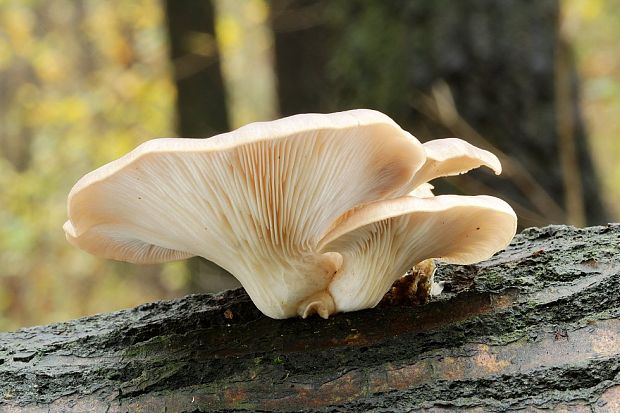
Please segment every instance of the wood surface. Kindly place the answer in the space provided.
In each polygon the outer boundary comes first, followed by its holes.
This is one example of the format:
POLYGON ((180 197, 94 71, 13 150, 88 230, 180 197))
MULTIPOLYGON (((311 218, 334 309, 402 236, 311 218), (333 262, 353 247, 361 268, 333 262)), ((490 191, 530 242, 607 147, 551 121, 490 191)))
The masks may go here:
POLYGON ((172 301, 157 302, 122 311, 0 334, 0 412, 53 412, 76 411, 113 412, 161 412, 304 411, 325 412, 486 411, 620 411, 620 224, 580 229, 563 226, 531 228, 518 235, 506 250, 476 266, 439 265, 437 277, 446 282, 445 292, 425 305, 382 306, 370 310, 336 315, 328 320, 318 318, 271 320, 257 311, 242 289, 214 295, 195 295, 172 301))

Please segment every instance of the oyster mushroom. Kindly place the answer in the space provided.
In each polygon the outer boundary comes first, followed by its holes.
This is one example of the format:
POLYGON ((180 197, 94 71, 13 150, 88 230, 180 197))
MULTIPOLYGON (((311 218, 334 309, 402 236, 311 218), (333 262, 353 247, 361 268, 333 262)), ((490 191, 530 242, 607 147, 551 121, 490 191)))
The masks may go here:
POLYGON ((461 139, 455 138, 443 138, 429 141, 423 144, 426 156, 426 160, 423 166, 416 174, 412 185, 416 187, 436 178, 461 174, 478 167, 485 166, 491 169, 496 175, 500 174, 502 170, 500 162, 497 157, 490 152, 476 147, 461 139))
POLYGON ((204 140, 186 139, 158 139, 146 142, 128 154, 86 175, 77 182, 68 196, 68 220, 64 226, 67 239, 73 244, 93 254, 108 258, 136 263, 159 263, 198 255, 214 262, 227 270, 238 279, 259 309, 269 317, 280 318, 309 314, 309 307, 326 317, 335 311, 331 297, 326 293, 329 283, 342 264, 342 256, 337 252, 318 253, 316 246, 332 223, 349 209, 375 200, 390 198, 412 184, 415 173, 426 161, 422 144, 384 114, 369 110, 354 110, 332 114, 302 114, 270 122, 250 124, 235 131, 204 140))
POLYGON ((343 256, 343 265, 330 283, 328 291, 333 298, 337 312, 345 312, 374 307, 396 281, 415 265, 432 258, 448 263, 471 264, 488 258, 506 246, 514 236, 516 229, 516 217, 511 207, 500 199, 488 196, 469 196, 443 195, 434 197, 407 196, 394 199, 379 201, 366 205, 340 220, 333 230, 329 232, 319 245, 319 251, 337 251, 343 256))
POLYGON ((338 311, 350 311, 375 306, 394 281, 413 265, 427 258, 437 258, 452 262, 475 262, 505 247, 514 234, 517 220, 510 206, 493 197, 434 196, 427 181, 443 175, 454 175, 482 165, 501 171, 496 157, 457 139, 432 141, 423 145, 384 114, 369 110, 356 110, 331 114, 304 114, 269 122, 257 123, 205 140, 181 139, 158 139, 145 143, 123 157, 80 178, 68 196, 68 220, 63 227, 69 242, 95 255, 137 263, 157 263, 199 255, 214 262, 235 275, 260 310, 271 318, 304 317, 316 313, 325 318, 338 311))
POLYGON ((423 144, 426 156, 425 164, 416 172, 412 184, 415 188, 407 196, 374 202, 350 211, 339 218, 319 244, 319 251, 338 251, 343 257, 344 264, 330 284, 329 291, 335 302, 336 310, 343 312, 375 307, 391 286, 411 268, 421 263, 422 270, 417 275, 427 279, 423 283, 431 294, 435 267, 431 259, 454 264, 472 264, 486 259, 507 246, 516 233, 517 218, 512 208, 500 199, 488 196, 461 196, 453 195, 433 196, 432 185, 427 182, 436 178, 461 174, 481 166, 486 166, 496 174, 501 174, 501 164, 495 155, 457 138, 448 138, 429 141, 423 144))

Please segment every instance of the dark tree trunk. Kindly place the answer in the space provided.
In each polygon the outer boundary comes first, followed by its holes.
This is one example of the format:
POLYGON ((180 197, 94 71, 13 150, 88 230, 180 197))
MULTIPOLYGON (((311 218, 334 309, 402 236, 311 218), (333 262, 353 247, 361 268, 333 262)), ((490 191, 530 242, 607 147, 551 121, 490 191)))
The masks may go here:
POLYGON ((177 90, 177 102, 178 130, 179 134, 186 137, 200 137, 205 138, 228 130, 228 124, 224 88, 220 71, 214 28, 214 13, 211 1, 175 0, 165 0, 171 59, 173 65, 177 90))
POLYGON ((138 308, 0 335, 0 412, 72 411, 125 412, 145 411, 204 412, 256 411, 383 412, 430 410, 435 411, 534 411, 543 410, 620 412, 620 224, 579 230, 562 226, 529 229, 515 238, 507 250, 485 262, 471 266, 439 266, 438 277, 446 282, 447 291, 424 306, 395 306, 337 315, 331 318, 272 320, 259 313, 242 290, 230 291, 216 296, 202 295, 143 305, 138 308))
POLYGON ((533 2, 482 0, 448 1, 378 1, 354 0, 345 2, 275 0, 274 5, 274 23, 282 113, 341 110, 357 107, 368 107, 384 111, 423 141, 448 136, 458 136, 501 155, 505 170, 502 180, 481 171, 438 185, 439 192, 492 193, 511 201, 523 226, 542 225, 549 223, 600 224, 608 221, 599 194, 599 184, 591 160, 578 104, 578 80, 570 51, 559 33, 559 0, 546 0, 533 2), (297 16, 298 25, 288 22, 291 16, 297 16))

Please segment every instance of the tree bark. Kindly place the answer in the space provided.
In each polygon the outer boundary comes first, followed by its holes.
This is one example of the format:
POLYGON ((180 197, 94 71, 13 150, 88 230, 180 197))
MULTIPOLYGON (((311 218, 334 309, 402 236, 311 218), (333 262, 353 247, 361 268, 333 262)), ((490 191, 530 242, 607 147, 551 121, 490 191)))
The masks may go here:
POLYGON ((620 224, 582 229, 560 226, 528 229, 514 239, 509 248, 485 262, 470 266, 440 265, 436 278, 446 282, 444 293, 422 306, 384 306, 354 313, 338 314, 326 321, 318 318, 274 320, 261 315, 241 289, 214 295, 194 295, 178 300, 147 304, 131 309, 72 321, 0 334, 0 412, 72 411, 119 412, 149 411, 218 412, 245 411, 387 412, 398 411, 537 411, 541 409, 618 412, 620 403, 620 224))

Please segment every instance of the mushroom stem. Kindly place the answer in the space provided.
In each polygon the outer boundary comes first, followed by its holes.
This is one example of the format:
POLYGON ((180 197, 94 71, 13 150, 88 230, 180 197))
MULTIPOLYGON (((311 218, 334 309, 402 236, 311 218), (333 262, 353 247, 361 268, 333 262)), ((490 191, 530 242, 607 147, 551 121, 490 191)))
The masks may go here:
POLYGON ((335 313, 336 309, 335 303, 330 293, 325 290, 323 290, 303 300, 298 307, 298 315, 305 319, 309 316, 318 313, 322 318, 327 319, 331 314, 335 313))

